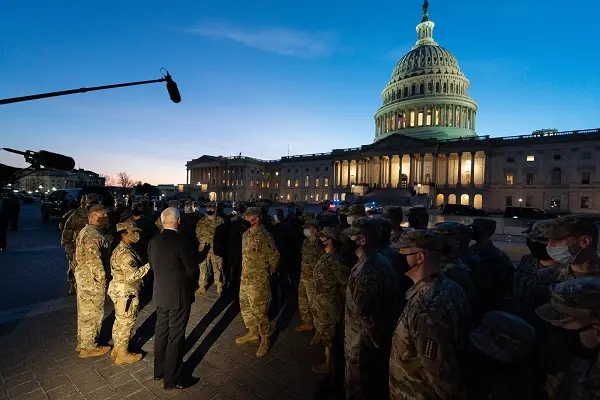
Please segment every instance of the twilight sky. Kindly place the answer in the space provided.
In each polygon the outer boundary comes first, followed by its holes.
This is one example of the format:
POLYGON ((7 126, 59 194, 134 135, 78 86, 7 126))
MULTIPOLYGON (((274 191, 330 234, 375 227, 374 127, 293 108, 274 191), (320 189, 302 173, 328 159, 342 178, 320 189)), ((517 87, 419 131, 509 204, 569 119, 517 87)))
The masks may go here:
MULTIPOLYGON (((185 183, 185 162, 205 154, 229 156, 239 154, 271 160, 287 154, 314 153, 371 143, 374 135, 373 115, 381 103, 380 95, 397 61, 416 41, 415 27, 421 17, 422 0, 365 2, 304 0, 300 2, 263 1, 101 1, 60 0, 31 2, 5 2, 0 13, 0 98, 131 81, 160 78, 159 68, 166 67, 178 83, 183 99, 179 105, 171 103, 163 84, 124 88, 0 106, 0 147, 53 151, 74 157, 80 167, 113 176, 124 170, 135 179, 155 183, 185 183)), ((515 0, 500 2, 430 0, 430 17, 436 24, 434 39, 453 53, 471 83, 470 95, 479 103, 477 134, 495 136, 522 135, 543 127, 566 130, 600 128, 600 52, 593 50, 600 40, 600 34, 590 17, 600 13, 600 2, 590 0, 576 2, 515 0)), ((24 166, 19 157, 0 151, 0 162, 24 166)))

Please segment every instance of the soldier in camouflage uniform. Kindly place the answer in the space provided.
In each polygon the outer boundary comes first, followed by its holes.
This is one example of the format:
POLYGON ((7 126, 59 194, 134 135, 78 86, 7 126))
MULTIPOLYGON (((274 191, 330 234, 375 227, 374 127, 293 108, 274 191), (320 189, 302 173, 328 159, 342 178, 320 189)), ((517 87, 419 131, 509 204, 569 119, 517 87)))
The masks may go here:
POLYGON ((270 276, 277 271, 279 260, 279 254, 276 249, 274 240, 265 227, 260 224, 261 211, 260 207, 249 207, 244 214, 244 218, 248 221, 250 228, 243 233, 242 240, 242 270, 239 299, 240 309, 244 323, 249 332, 235 340, 237 345, 255 342, 260 339, 260 345, 256 354, 257 358, 266 355, 270 347, 270 323, 268 313, 271 295, 270 290, 270 276))
POLYGON ((475 291, 471 276, 471 271, 467 265, 458 257, 459 239, 463 225, 455 222, 442 222, 435 225, 434 230, 442 234, 446 245, 446 249, 442 255, 441 272, 460 286, 465 293, 470 304, 473 305, 476 301, 475 291))
POLYGON ((467 347, 467 331, 470 324, 470 311, 468 302, 462 289, 454 282, 440 273, 443 252, 445 248, 444 236, 432 230, 415 230, 404 233, 398 246, 401 253, 406 255, 410 270, 406 274, 416 284, 406 293, 407 303, 394 332, 389 366, 390 370, 389 379, 390 399, 462 399, 467 397, 465 378, 459 366, 463 360, 467 347))
POLYGON ((365 207, 361 204, 353 204, 348 207, 348 209, 346 221, 348 225, 344 233, 348 236, 348 230, 352 224, 353 221, 363 217, 366 216, 365 207))
POLYGON ((338 210, 339 218, 340 223, 339 230, 343 232, 345 229, 349 228, 350 224, 348 224, 347 219, 349 211, 349 205, 341 205, 338 210))
POLYGON ((199 245, 199 252, 206 254, 206 258, 200 263, 200 275, 199 288, 196 294, 201 294, 205 293, 208 279, 208 269, 211 268, 213 273, 214 281, 218 295, 222 294, 222 284, 221 280, 223 264, 223 258, 214 254, 214 244, 215 232, 218 226, 224 224, 224 219, 215 214, 216 206, 216 202, 209 202, 206 207, 206 211, 207 215, 203 218, 199 220, 196 226, 196 235, 199 245))
POLYGON ((392 225, 390 240, 393 243, 398 243, 403 232, 401 225, 403 218, 403 214, 402 207, 398 206, 389 206, 391 207, 386 207, 382 216, 390 221, 392 225))
POLYGON ((377 246, 381 236, 379 224, 366 216, 357 220, 351 227, 349 231, 350 238, 355 244, 358 261, 350 272, 347 288, 345 310, 345 338, 344 351, 346 360, 345 383, 347 399, 370 399, 375 400, 388 398, 387 381, 389 373, 389 361, 392 335, 401 305, 397 302, 398 284, 399 278, 390 261, 377 252, 377 246))
MULTIPOLYGON (((332 357, 334 342, 340 336, 343 331, 342 325, 346 290, 348 279, 348 269, 344 263, 342 256, 335 250, 340 244, 341 232, 334 228, 325 227, 318 235, 325 252, 318 261, 314 269, 314 284, 315 290, 313 302, 316 313, 313 317, 317 334, 325 348, 326 361, 322 364, 313 366, 313 372, 321 374, 330 373, 332 366, 332 360, 340 357, 332 357)), ((343 364, 334 366, 337 368, 343 368, 343 364)), ((343 352, 341 356, 343 361, 343 352)))
POLYGON ((78 348, 81 358, 87 358, 101 355, 110 351, 110 347, 98 345, 97 340, 103 320, 107 273, 110 269, 110 244, 103 230, 108 221, 107 211, 103 205, 96 204, 88 207, 88 224, 78 233, 75 252, 76 263, 74 272, 77 285, 78 341, 78 348))
MULTIPOLYGON (((180 205, 180 202, 177 200, 171 200, 167 203, 168 207, 171 207, 179 209, 180 205)), ((159 215, 155 222, 156 227, 159 229, 159 232, 162 232, 164 228, 163 227, 161 220, 160 215, 159 215)))
POLYGON ((491 239, 495 232, 496 228, 496 221, 485 218, 475 218, 470 226, 473 230, 473 240, 476 242, 470 248, 482 258, 487 266, 492 286, 490 293, 490 309, 501 309, 503 304, 505 295, 509 289, 513 279, 515 267, 508 255, 494 245, 491 239))
POLYGON ((78 234, 85 226, 88 222, 88 214, 87 207, 92 204, 97 204, 101 203, 101 196, 94 194, 82 195, 79 209, 77 208, 66 214, 68 217, 61 220, 63 224, 61 231, 61 244, 65 250, 69 264, 67 274, 67 278, 69 294, 76 294, 76 284, 74 274, 76 260, 75 259, 76 239, 78 234))
POLYGON ((415 229, 427 229, 429 222, 429 217, 427 209, 423 207, 413 207, 409 209, 406 215, 408 220, 409 227, 415 229))
POLYGON ((473 351, 468 364, 473 373, 469 377, 470 394, 473 399, 508 400, 523 400, 540 399, 541 389, 535 386, 533 377, 535 370, 532 364, 531 356, 536 335, 535 329, 517 316, 501 311, 490 311, 483 316, 480 326, 473 330, 469 335, 473 351))
MULTIPOLYGON (((320 242, 317 237, 318 227, 318 222, 313 219, 305 221, 304 228, 304 234, 305 238, 302 247, 302 259, 300 281, 298 291, 298 307, 300 315, 301 323, 296 329, 296 332, 309 331, 313 330, 313 318, 316 314, 314 299, 315 295, 315 288, 313 278, 313 272, 316 265, 324 252, 320 242)), ((315 336, 313 344, 318 343, 318 332, 315 336)))
POLYGON ((108 294, 114 303, 115 317, 112 334, 114 346, 111 357, 116 365, 129 364, 141 360, 142 355, 129 353, 129 341, 137 316, 139 304, 139 295, 143 277, 149 272, 150 264, 142 265, 142 260, 132 245, 140 240, 140 229, 132 222, 127 223, 119 223, 116 228, 117 233, 121 235, 121 241, 113 251, 110 262, 112 275, 112 279, 109 285, 108 294))
POLYGON ((585 400, 600 399, 600 277, 586 277, 566 281, 555 285, 551 289, 551 301, 545 305, 536 309, 536 313, 539 317, 555 326, 568 330, 579 335, 581 349, 579 357, 573 361, 560 387, 557 398, 568 400, 585 400))

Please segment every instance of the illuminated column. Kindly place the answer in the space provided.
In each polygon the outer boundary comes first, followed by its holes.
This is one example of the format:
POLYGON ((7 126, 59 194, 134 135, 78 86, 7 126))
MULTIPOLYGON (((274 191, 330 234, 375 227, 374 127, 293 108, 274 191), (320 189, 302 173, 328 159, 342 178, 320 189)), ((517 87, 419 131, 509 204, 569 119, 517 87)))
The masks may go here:
POLYGON ((450 153, 449 153, 445 155, 446 160, 445 175, 445 185, 448 185, 449 169, 449 163, 450 153))
POLYGON ((470 186, 473 187, 475 182, 475 152, 471 152, 471 160, 470 173, 471 177, 470 186))
POLYGON ((403 158, 403 154, 400 154, 399 157, 399 162, 398 181, 398 188, 402 188, 402 168, 403 158))

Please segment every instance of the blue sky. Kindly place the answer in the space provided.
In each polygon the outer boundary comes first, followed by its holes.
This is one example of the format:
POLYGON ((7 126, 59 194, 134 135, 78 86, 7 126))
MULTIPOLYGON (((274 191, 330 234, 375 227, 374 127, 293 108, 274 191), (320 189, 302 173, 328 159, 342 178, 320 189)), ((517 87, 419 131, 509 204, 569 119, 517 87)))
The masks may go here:
MULTIPOLYGON (((184 101, 173 105, 161 83, 0 106, 0 146, 35 150, 44 149, 73 156, 81 167, 109 175, 125 170, 135 179, 155 184, 185 182, 185 162, 204 154, 229 156, 240 154, 272 160, 288 153, 307 154, 370 143, 374 135, 373 115, 381 103, 380 95, 398 59, 414 45, 422 4, 420 0, 366 2, 340 0, 288 2, 270 0, 217 2, 199 1, 72 1, 4 2, 0 16, 0 98, 90 86, 159 78, 159 68, 167 67, 178 84, 184 101)), ((600 94, 599 53, 593 49, 600 40, 598 30, 588 17, 600 13, 600 2, 529 1, 485 2, 474 0, 450 1, 430 0, 430 17, 436 24, 434 39, 454 54, 471 83, 470 95, 479 103, 477 128, 480 135, 503 136, 526 134, 541 127, 568 130, 600 127, 600 94)), ((0 151, 0 163, 21 164, 20 159, 0 151)))

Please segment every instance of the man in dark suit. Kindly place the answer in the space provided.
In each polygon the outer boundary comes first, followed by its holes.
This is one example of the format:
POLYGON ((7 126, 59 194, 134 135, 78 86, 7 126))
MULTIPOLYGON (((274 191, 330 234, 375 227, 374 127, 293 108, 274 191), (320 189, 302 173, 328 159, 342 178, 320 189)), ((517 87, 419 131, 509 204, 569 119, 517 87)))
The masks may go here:
POLYGON ((178 232, 180 221, 180 212, 175 208, 170 207, 161 212, 161 221, 164 228, 163 232, 151 239, 148 248, 149 261, 154 273, 154 300, 157 316, 154 348, 155 352, 154 373, 154 380, 164 379, 164 386, 165 390, 176 389, 183 389, 189 386, 192 382, 187 381, 182 377, 184 349, 185 330, 189 319, 191 307, 194 300, 199 278, 199 269, 196 250, 190 246, 189 241, 178 232))

